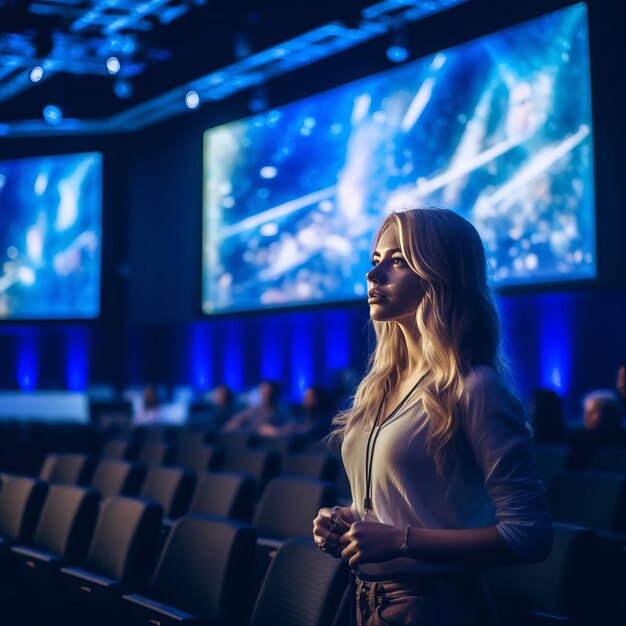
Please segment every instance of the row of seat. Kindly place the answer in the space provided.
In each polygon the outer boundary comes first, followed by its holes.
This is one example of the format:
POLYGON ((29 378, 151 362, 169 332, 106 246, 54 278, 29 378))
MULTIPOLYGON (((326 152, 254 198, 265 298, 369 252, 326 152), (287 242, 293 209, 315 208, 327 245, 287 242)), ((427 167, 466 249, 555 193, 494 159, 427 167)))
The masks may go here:
MULTIPOLYGON (((187 515, 176 522, 156 561, 163 511, 156 503, 120 496, 105 497, 100 503, 94 490, 68 485, 49 485, 31 478, 4 476, 0 493, 0 568, 4 590, 8 582, 18 581, 18 591, 9 603, 3 594, 2 615, 13 615, 7 624, 27 624, 45 620, 55 623, 104 623, 153 624, 196 623, 197 618, 213 624, 264 626, 278 623, 293 626, 318 626, 345 623, 345 612, 339 604, 348 584, 346 563, 321 554, 310 541, 292 540, 282 543, 265 576, 258 594, 254 574, 258 557, 258 536, 254 526, 211 516, 187 515), (31 537, 27 535, 34 516, 39 517, 31 537)), ((567 623, 577 625, 617 626, 624 617, 623 571, 626 543, 620 552, 610 545, 612 537, 577 526, 556 524, 554 547, 546 562, 493 568, 484 577, 508 626, 567 623), (611 560, 621 554, 621 561, 611 560)))
MULTIPOLYGON (((0 569, 3 591, 0 610, 5 624, 57 623, 82 624, 116 623, 153 624, 195 623, 199 618, 207 623, 236 626, 250 623, 259 626, 275 619, 275 608, 268 608, 276 597, 271 577, 257 600, 251 622, 250 615, 257 594, 254 577, 258 533, 252 525, 216 517, 196 515, 183 517, 175 523, 162 550, 158 550, 163 511, 157 503, 121 496, 111 496, 100 500, 94 489, 65 485, 50 485, 32 478, 4 475, 0 495, 0 569), (13 594, 3 593, 13 586, 13 594)), ((334 580, 346 564, 325 558, 310 542, 295 542, 277 562, 277 568, 300 566, 313 561, 334 580)), ((336 585, 329 581, 316 607, 305 608, 310 624, 330 624, 348 578, 342 575, 336 585)), ((318 579, 309 583, 318 587, 324 582, 318 579)), ((300 601, 306 607, 306 597, 300 601)))
POLYGON ((539 471, 544 481, 549 482, 555 474, 568 470, 626 474, 626 446, 601 446, 591 452, 588 463, 582 468, 576 467, 575 451, 571 446, 561 445, 538 444, 533 447, 536 457, 539 471))

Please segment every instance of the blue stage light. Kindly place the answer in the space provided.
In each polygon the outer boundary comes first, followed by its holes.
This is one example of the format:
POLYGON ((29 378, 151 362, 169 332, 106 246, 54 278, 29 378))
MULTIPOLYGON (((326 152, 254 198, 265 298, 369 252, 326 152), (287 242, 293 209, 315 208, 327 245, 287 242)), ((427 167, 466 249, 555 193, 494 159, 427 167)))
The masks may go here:
POLYGON ((45 121, 51 125, 57 125, 61 123, 63 119, 63 115, 61 109, 55 105, 46 105, 43 110, 43 117, 45 121))
POLYGON ((38 355, 36 337, 33 333, 28 333, 21 336, 19 340, 18 352, 17 375, 17 382, 20 389, 24 391, 31 391, 36 389, 38 380, 38 355))
POLYGON ((132 85, 127 79, 118 78, 113 84, 113 88, 114 92, 118 98, 124 99, 130 97, 133 93, 134 90, 132 85))
POLYGON ((68 389, 72 391, 83 391, 87 388, 88 370, 88 337, 85 329, 78 327, 68 329, 67 340, 66 365, 66 384, 68 389))
POLYGON ((409 56, 408 50, 404 46, 398 45, 390 45, 386 51, 386 55, 389 60, 394 63, 401 63, 407 60, 409 56))

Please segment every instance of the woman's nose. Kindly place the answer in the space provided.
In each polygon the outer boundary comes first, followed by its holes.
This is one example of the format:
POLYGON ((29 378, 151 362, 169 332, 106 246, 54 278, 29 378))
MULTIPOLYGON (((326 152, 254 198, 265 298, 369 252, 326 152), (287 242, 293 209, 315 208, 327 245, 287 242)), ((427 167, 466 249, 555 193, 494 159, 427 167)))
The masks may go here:
POLYGON ((367 280, 372 283, 377 284, 381 282, 381 277, 380 273, 377 268, 379 267, 377 266, 373 268, 373 269, 366 273, 366 280, 367 280))

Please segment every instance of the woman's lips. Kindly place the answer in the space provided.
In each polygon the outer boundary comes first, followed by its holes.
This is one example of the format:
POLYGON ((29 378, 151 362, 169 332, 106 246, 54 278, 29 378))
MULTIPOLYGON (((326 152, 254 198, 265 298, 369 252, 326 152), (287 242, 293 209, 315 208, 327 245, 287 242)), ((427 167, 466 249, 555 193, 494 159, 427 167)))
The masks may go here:
POLYGON ((388 298, 384 295, 375 290, 370 290, 368 293, 368 303, 371 304, 375 304, 380 303, 388 298))

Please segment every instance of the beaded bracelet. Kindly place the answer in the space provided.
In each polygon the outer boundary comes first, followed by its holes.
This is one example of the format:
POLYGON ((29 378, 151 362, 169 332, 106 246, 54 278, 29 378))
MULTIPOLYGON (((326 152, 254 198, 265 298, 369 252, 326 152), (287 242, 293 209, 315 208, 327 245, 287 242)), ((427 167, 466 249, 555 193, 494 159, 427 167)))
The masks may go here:
POLYGON ((407 525, 404 532, 404 542, 400 549, 402 556, 406 556, 409 552, 408 537, 410 525, 407 525))

